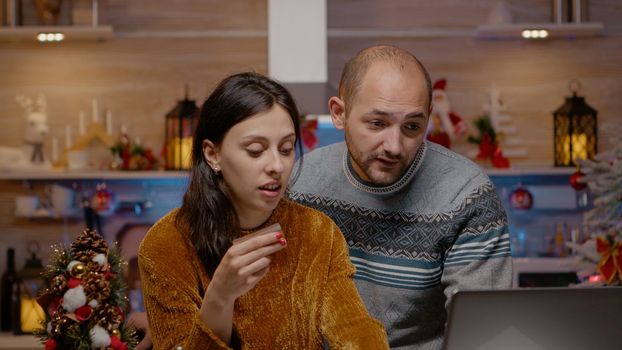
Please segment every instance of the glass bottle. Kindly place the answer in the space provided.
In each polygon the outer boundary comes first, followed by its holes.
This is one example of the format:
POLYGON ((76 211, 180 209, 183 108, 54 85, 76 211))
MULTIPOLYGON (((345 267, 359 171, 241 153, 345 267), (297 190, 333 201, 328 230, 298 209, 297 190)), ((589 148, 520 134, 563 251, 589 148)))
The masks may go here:
POLYGON ((2 331, 12 331, 12 310, 14 309, 12 306, 12 294, 14 293, 17 282, 17 275, 15 267, 15 251, 12 247, 7 250, 7 266, 6 270, 2 276, 1 283, 1 291, 0 289, 1 301, 0 308, 1 316, 0 323, 2 331))

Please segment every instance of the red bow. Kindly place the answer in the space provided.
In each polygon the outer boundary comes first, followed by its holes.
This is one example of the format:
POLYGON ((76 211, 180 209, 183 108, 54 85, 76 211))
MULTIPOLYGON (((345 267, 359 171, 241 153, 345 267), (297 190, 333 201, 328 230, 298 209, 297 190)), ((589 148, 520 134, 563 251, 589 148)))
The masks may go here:
POLYGON ((597 251, 601 257, 602 257, 597 268, 607 284, 611 284, 617 276, 620 281, 622 281, 622 242, 614 241, 612 237, 597 236, 596 247, 597 251))

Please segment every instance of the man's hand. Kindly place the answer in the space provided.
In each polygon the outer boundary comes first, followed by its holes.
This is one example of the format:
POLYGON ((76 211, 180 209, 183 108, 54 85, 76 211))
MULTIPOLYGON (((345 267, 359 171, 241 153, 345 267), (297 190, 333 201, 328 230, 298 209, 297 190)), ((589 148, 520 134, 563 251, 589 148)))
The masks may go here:
POLYGON ((144 337, 137 345, 135 349, 138 350, 147 350, 152 348, 152 343, 149 326, 146 314, 145 312, 136 312, 132 313, 128 319, 127 324, 144 333, 144 337))

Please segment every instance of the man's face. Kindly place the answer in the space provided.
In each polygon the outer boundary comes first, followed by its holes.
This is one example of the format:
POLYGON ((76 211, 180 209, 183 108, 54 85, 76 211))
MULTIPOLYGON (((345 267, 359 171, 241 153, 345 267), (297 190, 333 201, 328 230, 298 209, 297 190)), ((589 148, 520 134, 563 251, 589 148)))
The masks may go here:
POLYGON ((335 124, 338 129, 344 129, 347 146, 351 156, 354 170, 364 180, 379 185, 388 185, 398 180, 410 166, 425 136, 429 113, 428 93, 423 73, 414 65, 406 65, 401 69, 389 63, 377 62, 372 65, 365 76, 357 94, 352 100, 347 117, 345 111, 345 102, 335 97, 329 103, 335 124), (340 102, 344 108, 340 115, 336 104, 340 102))

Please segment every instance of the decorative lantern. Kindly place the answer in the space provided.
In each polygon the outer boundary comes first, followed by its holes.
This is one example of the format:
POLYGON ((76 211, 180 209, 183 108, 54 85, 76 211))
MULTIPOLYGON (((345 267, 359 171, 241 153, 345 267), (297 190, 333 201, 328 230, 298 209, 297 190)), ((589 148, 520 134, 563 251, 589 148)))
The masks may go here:
POLYGON ((188 100, 188 85, 186 85, 185 94, 185 98, 177 103, 177 104, 171 111, 166 114, 165 143, 166 170, 176 170, 189 169, 191 164, 191 160, 192 138, 198 121, 199 113, 199 109, 194 100, 188 100))
POLYGON ((578 165, 577 159, 593 159, 597 152, 597 111, 588 105, 585 101, 583 97, 577 96, 577 92, 580 88, 580 83, 574 80, 569 83, 569 88, 573 95, 572 97, 567 97, 565 103, 554 112, 554 162, 555 166, 574 166, 578 165))
POLYGON ((31 258, 27 259, 25 267, 18 273, 18 283, 14 286, 19 290, 14 294, 20 302, 14 303, 16 317, 16 321, 13 326, 13 330, 15 334, 31 333, 40 327, 41 323, 45 318, 45 313, 37 301, 37 297, 40 291, 44 288, 45 282, 41 274, 44 270, 41 260, 35 255, 39 250, 39 244, 33 241, 29 245, 28 249, 31 254, 31 258))

